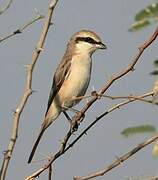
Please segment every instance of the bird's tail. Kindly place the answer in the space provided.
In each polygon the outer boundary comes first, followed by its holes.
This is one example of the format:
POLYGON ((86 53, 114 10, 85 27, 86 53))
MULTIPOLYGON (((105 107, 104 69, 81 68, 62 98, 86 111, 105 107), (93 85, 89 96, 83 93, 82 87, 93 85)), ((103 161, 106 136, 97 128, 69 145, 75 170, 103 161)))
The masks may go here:
POLYGON ((51 111, 50 115, 49 112, 47 113, 45 118, 42 124, 40 132, 37 139, 36 140, 32 149, 31 153, 29 157, 28 162, 29 163, 32 161, 33 157, 39 143, 42 136, 44 132, 52 123, 53 122, 55 121, 61 112, 61 111, 60 109, 55 107, 53 113, 51 111))
POLYGON ((34 144, 31 152, 28 160, 28 163, 31 163, 32 160, 35 152, 39 143, 42 136, 45 130, 45 128, 42 128, 40 131, 40 132, 37 139, 36 140, 34 144))

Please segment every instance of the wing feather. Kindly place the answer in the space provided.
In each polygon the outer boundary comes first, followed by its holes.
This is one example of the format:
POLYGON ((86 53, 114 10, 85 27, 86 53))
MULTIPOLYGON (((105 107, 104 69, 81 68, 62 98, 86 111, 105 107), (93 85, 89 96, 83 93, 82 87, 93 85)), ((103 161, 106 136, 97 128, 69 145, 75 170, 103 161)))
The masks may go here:
POLYGON ((48 102, 47 108, 45 116, 46 116, 47 113, 50 107, 52 102, 54 99, 54 98, 60 89, 65 79, 65 77, 67 77, 70 70, 71 62, 71 56, 65 55, 67 56, 64 56, 61 62, 58 66, 53 78, 53 82, 50 93, 49 97, 48 102))

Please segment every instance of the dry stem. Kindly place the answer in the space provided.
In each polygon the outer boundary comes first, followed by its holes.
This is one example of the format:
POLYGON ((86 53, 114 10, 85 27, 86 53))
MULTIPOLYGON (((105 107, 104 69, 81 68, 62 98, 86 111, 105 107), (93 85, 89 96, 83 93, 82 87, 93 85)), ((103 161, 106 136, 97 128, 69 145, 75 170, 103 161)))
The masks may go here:
POLYGON ((134 148, 127 153, 120 157, 111 164, 104 169, 90 174, 90 175, 83 177, 74 177, 74 180, 87 180, 92 179, 96 177, 105 175, 106 173, 110 171, 116 167, 120 165, 125 161, 135 154, 136 153, 145 147, 158 139, 158 134, 145 141, 139 144, 134 148))
POLYGON ((13 1, 14 0, 9 0, 5 7, 4 8, 0 10, 0 15, 4 13, 11 5, 13 1))
POLYGON ((43 18, 44 18, 44 16, 39 14, 39 13, 35 16, 37 17, 35 17, 30 21, 24 25, 20 28, 19 28, 11 33, 2 38, 0 38, 0 43, 18 34, 21 34, 24 30, 37 21, 43 18))
POLYGON ((33 52, 32 56, 32 60, 31 64, 27 65, 27 76, 24 91, 21 101, 16 109, 14 113, 13 121, 13 125, 12 132, 9 144, 7 149, 4 153, 4 157, 0 173, 0 180, 5 180, 6 174, 8 167, 13 151, 18 135, 18 131, 19 125, 20 116, 26 104, 29 97, 32 93, 32 89, 31 88, 32 84, 32 80, 33 70, 39 56, 43 48, 44 43, 46 38, 47 33, 51 23, 52 15, 53 12, 58 0, 52 0, 50 3, 47 16, 46 17, 44 22, 43 29, 40 36, 37 46, 33 52))

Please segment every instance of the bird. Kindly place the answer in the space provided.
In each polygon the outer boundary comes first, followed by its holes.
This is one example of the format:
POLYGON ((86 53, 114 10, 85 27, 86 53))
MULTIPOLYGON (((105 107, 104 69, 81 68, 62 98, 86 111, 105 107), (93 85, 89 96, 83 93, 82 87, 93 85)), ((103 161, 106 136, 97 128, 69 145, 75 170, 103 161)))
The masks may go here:
POLYGON ((88 30, 81 30, 72 35, 69 41, 64 55, 55 72, 53 79, 52 87, 51 88, 46 111, 43 123, 42 123, 40 131, 38 136, 34 144, 28 160, 28 164, 32 161, 34 154, 42 136, 46 129, 57 119, 61 112, 67 113, 65 112, 80 102, 81 99, 76 97, 84 96, 88 87, 90 80, 91 76, 92 60, 92 55, 96 50, 101 49, 106 49, 107 47, 102 41, 100 37, 94 31, 88 30))

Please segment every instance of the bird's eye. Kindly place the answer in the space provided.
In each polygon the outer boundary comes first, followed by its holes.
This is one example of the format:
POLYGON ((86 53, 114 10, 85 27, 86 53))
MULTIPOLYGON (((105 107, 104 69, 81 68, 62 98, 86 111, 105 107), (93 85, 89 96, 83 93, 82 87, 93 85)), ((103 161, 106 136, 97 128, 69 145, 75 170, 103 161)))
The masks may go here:
POLYGON ((85 41, 92 44, 96 44, 97 42, 93 39, 91 37, 87 37, 86 36, 85 41))

